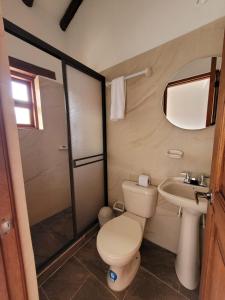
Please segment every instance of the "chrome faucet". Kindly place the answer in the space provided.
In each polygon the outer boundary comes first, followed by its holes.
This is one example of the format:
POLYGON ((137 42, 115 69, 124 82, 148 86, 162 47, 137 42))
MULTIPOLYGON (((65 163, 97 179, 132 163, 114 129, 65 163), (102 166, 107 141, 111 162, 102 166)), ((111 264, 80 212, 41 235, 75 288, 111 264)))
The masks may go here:
POLYGON ((202 174, 201 174, 198 179, 198 182, 199 186, 206 187, 208 186, 206 179, 211 178, 209 176, 202 174))
POLYGON ((191 180, 191 172, 187 171, 182 172, 180 174, 184 176, 185 176, 184 181, 184 183, 186 183, 190 184, 191 180))
POLYGON ((210 178, 209 176, 202 174, 197 178, 193 177, 192 176, 191 172, 187 171, 182 172, 180 174, 184 176, 184 178, 183 182, 187 184, 191 184, 200 186, 205 187, 207 187, 208 186, 207 179, 210 178))

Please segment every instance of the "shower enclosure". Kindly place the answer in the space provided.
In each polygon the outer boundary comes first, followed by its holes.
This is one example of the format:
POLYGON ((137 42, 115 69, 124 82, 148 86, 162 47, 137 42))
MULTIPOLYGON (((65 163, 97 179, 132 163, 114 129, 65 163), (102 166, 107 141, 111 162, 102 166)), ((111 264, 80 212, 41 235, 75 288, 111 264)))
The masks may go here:
POLYGON ((64 80, 66 83, 68 107, 70 124, 70 130, 71 136, 70 143, 73 169, 72 173, 74 194, 73 197, 75 199, 73 208, 75 216, 76 234, 80 234, 94 223, 99 210, 104 204, 106 192, 104 182, 105 153, 103 123, 104 125, 104 99, 102 96, 103 91, 102 86, 102 82, 64 63, 63 65, 64 80))
POLYGON ((38 83, 40 105, 42 112, 43 128, 18 128, 24 179, 31 233, 37 269, 38 273, 42 271, 80 237, 96 224, 98 212, 101 207, 107 204, 107 164, 106 141, 106 116, 105 93, 105 78, 100 74, 80 63, 72 58, 5 19, 4 24, 8 42, 9 54, 26 66, 32 62, 30 58, 35 57, 36 69, 40 71, 44 65, 53 73, 55 72, 55 79, 46 78, 43 74, 36 73, 32 74, 38 83))

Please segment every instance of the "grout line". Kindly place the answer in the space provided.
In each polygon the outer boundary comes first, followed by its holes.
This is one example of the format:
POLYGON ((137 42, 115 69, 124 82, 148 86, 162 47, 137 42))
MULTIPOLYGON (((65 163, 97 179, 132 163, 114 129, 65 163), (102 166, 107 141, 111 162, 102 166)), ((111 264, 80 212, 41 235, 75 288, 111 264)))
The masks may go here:
POLYGON ((166 286, 174 291, 178 294, 182 295, 185 299, 190 300, 190 299, 186 297, 186 296, 181 293, 180 292, 180 291, 175 288, 174 287, 170 285, 166 282, 160 278, 155 275, 155 274, 151 272, 147 269, 141 265, 140 268, 141 269, 142 269, 147 273, 152 276, 156 279, 157 279, 162 283, 166 285, 166 286))
MULTIPOLYGON (((119 298, 113 293, 111 289, 110 289, 91 271, 89 269, 77 256, 76 258, 76 254, 90 242, 95 235, 96 233, 95 231, 82 245, 75 250, 72 256, 68 257, 60 267, 58 268, 38 287, 42 289, 42 290, 47 299, 50 300, 47 294, 44 289, 43 285, 57 272, 72 258, 76 260, 88 271, 89 275, 82 285, 81 286, 70 299, 73 299, 77 294, 90 277, 91 274, 106 290, 110 292, 110 293, 115 299, 119 300, 119 298)), ((141 264, 140 268, 153 277, 158 280, 172 290, 178 294, 184 297, 185 299, 189 300, 191 299, 182 293, 182 292, 166 282, 150 271, 143 266, 141 264)), ((126 297, 128 293, 128 289, 123 296, 123 300, 125 300, 126 297)))
POLYGON ((77 253, 77 252, 81 250, 82 248, 88 244, 95 234, 94 232, 93 235, 92 235, 85 241, 83 245, 82 245, 76 250, 75 251, 73 255, 71 256, 74 257, 77 253))
POLYGON ((70 297, 71 300, 74 299, 74 298, 85 284, 90 277, 90 275, 89 273, 86 279, 81 285, 77 291, 70 297))
POLYGON ((72 258, 74 258, 75 254, 77 254, 77 252, 83 248, 93 237, 95 234, 94 232, 93 235, 90 236, 87 240, 88 241, 85 241, 83 245, 82 245, 76 250, 75 251, 72 256, 70 256, 54 271, 49 275, 50 276, 45 279, 47 280, 45 280, 38 286, 41 287, 57 272, 72 258))
POLYGON ((119 298, 111 291, 112 290, 108 288, 95 274, 91 272, 88 268, 81 260, 76 257, 75 258, 88 272, 90 274, 95 278, 98 282, 99 283, 110 292, 115 299, 119 300, 119 298))
POLYGON ((47 300, 50 300, 50 298, 49 298, 47 293, 46 292, 42 286, 40 289, 43 293, 47 300))
MULTIPOLYGON (((169 284, 158 277, 153 273, 152 273, 147 269, 141 265, 140 264, 140 268, 141 268, 146 272, 151 275, 155 278, 157 279, 164 284, 169 288, 176 292, 178 294, 184 297, 185 299, 190 300, 187 296, 181 293, 180 290, 177 289, 170 285, 169 284)), ((95 274, 91 272, 85 264, 78 258, 74 255, 73 257, 91 274, 93 275, 98 282, 102 284, 116 299, 120 299, 100 280, 99 279, 95 274)), ((84 246, 88 244, 93 237, 94 235, 88 239, 78 250, 82 249, 84 246)), ((128 290, 127 290, 122 300, 124 300, 128 293, 128 290)), ((75 254, 77 254, 78 251, 77 250, 75 254)), ((128 288, 129 290, 129 285, 128 288)))
POLYGON ((48 276, 50 277, 45 278, 47 279, 43 281, 39 286, 39 287, 43 287, 44 284, 50 279, 51 279, 52 276, 54 276, 54 274, 58 272, 62 267, 63 269, 63 267, 68 261, 69 260, 73 257, 68 257, 63 263, 62 265, 61 265, 48 276))
MULTIPOLYGON (((128 294, 129 288, 131 286, 129 286, 125 289, 127 289, 125 292, 125 293, 122 300, 126 300, 125 299, 128 294)), ((131 283, 132 285, 133 280, 131 283)), ((133 281, 135 279, 134 277, 133 281)))

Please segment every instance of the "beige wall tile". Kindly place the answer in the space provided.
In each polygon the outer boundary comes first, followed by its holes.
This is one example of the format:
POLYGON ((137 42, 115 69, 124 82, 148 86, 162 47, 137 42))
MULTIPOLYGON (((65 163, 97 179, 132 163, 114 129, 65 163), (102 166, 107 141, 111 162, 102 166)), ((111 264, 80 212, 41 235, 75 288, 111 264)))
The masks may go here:
POLYGON ((19 129, 19 136, 26 195, 28 210, 30 224, 32 225, 65 209, 71 205, 70 196, 70 183, 69 174, 68 151, 64 150, 59 150, 59 146, 63 145, 67 145, 67 133, 66 116, 64 98, 64 89, 62 84, 55 81, 40 77, 39 81, 40 85, 40 93, 44 128, 43 130, 31 129, 19 129))
MULTIPOLYGON (((125 61, 102 72, 109 81, 117 76, 131 74, 151 66, 153 73, 151 77, 138 77, 127 81, 127 97, 126 118, 118 122, 109 121, 110 97, 110 88, 107 88, 107 109, 108 153, 109 193, 109 201, 122 200, 122 193, 121 184, 123 180, 128 179, 135 180, 140 173, 150 174, 154 186, 166 177, 179 175, 182 170, 188 170, 198 173, 210 173, 214 131, 214 127, 196 131, 189 131, 176 128, 166 120, 162 110, 162 99, 165 87, 170 80, 182 66, 196 59, 209 56, 221 55, 225 22, 225 17, 217 21, 147 52, 125 61), (180 149, 184 151, 184 158, 176 160, 166 157, 167 149, 180 149)), ((177 217, 177 207, 173 206, 158 205, 156 214, 147 224, 145 237, 176 253, 176 248, 180 223, 177 217)))

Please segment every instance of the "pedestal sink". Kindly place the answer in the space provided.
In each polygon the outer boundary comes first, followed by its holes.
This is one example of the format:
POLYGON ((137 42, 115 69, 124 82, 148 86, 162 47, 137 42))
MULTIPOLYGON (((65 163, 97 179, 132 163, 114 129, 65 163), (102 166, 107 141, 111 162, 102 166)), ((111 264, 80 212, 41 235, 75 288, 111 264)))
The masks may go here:
POLYGON ((200 265, 199 242, 199 228, 200 216, 207 212, 208 201, 205 199, 200 199, 198 204, 195 199, 195 192, 208 192, 208 187, 203 187, 184 183, 182 177, 171 177, 163 181, 158 187, 158 191, 163 198, 173 204, 182 207, 182 216, 180 232, 177 255, 175 266, 176 273, 181 283, 187 288, 191 290, 195 289, 198 285, 200 276, 200 265))

